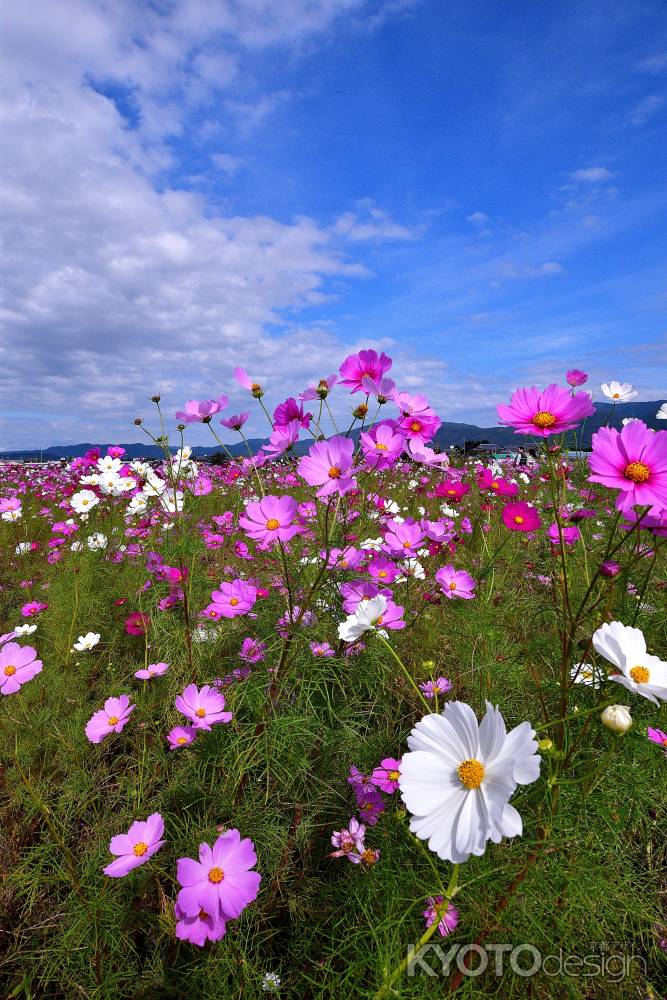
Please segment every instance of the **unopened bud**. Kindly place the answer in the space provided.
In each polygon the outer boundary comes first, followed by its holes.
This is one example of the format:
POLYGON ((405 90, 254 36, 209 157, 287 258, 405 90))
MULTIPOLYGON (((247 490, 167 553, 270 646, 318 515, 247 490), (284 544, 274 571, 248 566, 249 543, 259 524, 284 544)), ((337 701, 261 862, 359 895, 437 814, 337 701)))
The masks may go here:
POLYGON ((621 705, 610 705, 605 708, 601 715, 601 720, 604 725, 613 732, 619 735, 626 733, 632 727, 633 721, 628 707, 621 705))
POLYGON ((161 398, 162 397, 158 394, 151 396, 151 401, 157 404, 160 402, 161 398))

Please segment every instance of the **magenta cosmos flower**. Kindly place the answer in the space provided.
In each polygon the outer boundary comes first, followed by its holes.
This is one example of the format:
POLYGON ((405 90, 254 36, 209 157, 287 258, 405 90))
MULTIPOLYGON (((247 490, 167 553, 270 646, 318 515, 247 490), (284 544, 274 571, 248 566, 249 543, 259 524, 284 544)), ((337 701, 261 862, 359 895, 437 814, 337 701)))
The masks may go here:
POLYGON ((426 923, 427 928, 431 926, 437 919, 438 923, 438 931, 441 936, 444 937, 451 933, 456 927, 459 921, 459 915, 458 911, 451 902, 446 902, 442 895, 427 898, 428 907, 423 913, 426 923))
POLYGON ((33 617, 48 609, 49 605, 47 603, 36 601, 32 601, 21 607, 21 615, 24 617, 33 617))
POLYGON ((104 708, 96 712, 87 723, 85 730, 86 735, 90 742, 98 744, 108 735, 113 732, 121 732, 129 719, 130 715, 136 706, 130 704, 130 696, 122 695, 117 698, 110 698, 105 701, 104 708))
POLYGON ((186 402, 184 410, 180 411, 176 411, 175 416, 180 422, 188 424, 198 422, 210 422, 212 416, 218 413, 226 407, 228 403, 228 396, 222 395, 216 399, 202 400, 191 400, 186 402))
POLYGON ((221 419, 220 423, 229 429, 240 431, 249 418, 250 415, 248 411, 244 411, 238 414, 234 414, 226 418, 221 419))
POLYGON ((568 545, 574 545, 581 537, 581 533, 577 525, 561 527, 559 532, 559 527, 557 522, 551 524, 548 530, 548 536, 551 543, 555 545, 559 545, 561 536, 562 535, 563 542, 568 545))
POLYGON ((200 844, 199 861, 189 858, 180 858, 177 863, 177 877, 181 887, 177 901, 179 908, 186 917, 193 918, 199 916, 201 911, 214 919, 226 921, 238 917, 246 906, 256 898, 261 880, 260 873, 250 870, 258 863, 253 843, 249 838, 241 839, 239 831, 232 829, 219 836, 212 847, 207 844, 200 844))
POLYGON ((449 599, 458 598, 467 599, 471 599, 475 597, 475 590, 476 582, 465 570, 456 570, 454 566, 448 565, 441 568, 436 572, 435 577, 445 596, 449 599))
POLYGON ((277 496, 272 495, 264 497, 261 501, 247 503, 244 515, 240 517, 239 524, 249 537, 259 542, 272 544, 276 541, 287 542, 301 530, 299 526, 292 523, 297 513, 297 502, 290 496, 277 496))
POLYGON ((177 938, 201 947, 208 941, 218 941, 226 934, 226 920, 211 916, 201 909, 195 917, 188 917, 177 902, 174 909, 176 920, 175 934, 177 938))
POLYGON ((566 379, 569 385, 573 387, 577 387, 586 383, 589 377, 588 374, 578 369, 573 369, 566 372, 566 379))
POLYGON ((506 504, 502 512, 502 519, 506 527, 514 531, 531 532, 538 529, 541 524, 541 520, 535 508, 531 505, 524 501, 520 501, 506 504))
POLYGON ((158 813, 153 813, 144 821, 134 821, 127 832, 112 837, 109 846, 110 853, 118 857, 103 869, 104 874, 115 878, 124 876, 137 867, 143 864, 164 845, 165 841, 161 839, 164 832, 164 822, 162 816, 158 813))
POLYGON ((400 767, 401 761, 393 758, 386 758, 381 761, 381 765, 373 770, 371 779, 374 785, 386 793, 393 794, 398 788, 398 780, 400 776, 400 767))
POLYGON ((648 739, 664 749, 667 756, 667 734, 659 729, 648 727, 647 730, 647 735, 648 739))
POLYGON ((345 494, 356 485, 354 478, 348 474, 351 468, 354 449, 354 441, 336 435, 327 441, 315 443, 310 449, 308 454, 299 461, 298 472, 309 485, 322 487, 316 492, 318 497, 327 497, 334 493, 345 494))
POLYGON ((146 613, 140 612, 132 612, 125 620, 124 624, 126 633, 133 636, 144 635, 147 630, 150 623, 150 618, 146 613))
POLYGON ((178 749, 193 743, 197 736, 197 731, 194 727, 188 726, 176 726, 171 729, 166 737, 169 744, 169 750, 178 749))
POLYGON ((588 460, 592 471, 589 480, 620 491, 616 501, 616 509, 623 510, 635 505, 649 505, 659 509, 667 508, 667 431, 652 432, 641 420, 634 420, 624 426, 620 432, 614 428, 603 427, 592 436, 592 452, 588 460))
POLYGON ((246 614, 254 605, 257 599, 257 588, 251 584, 241 579, 237 579, 230 582, 222 582, 218 590, 213 591, 211 596, 213 605, 221 617, 232 618, 246 614))
POLYGON ((379 356, 375 350, 361 350, 358 354, 348 356, 341 365, 339 370, 341 378, 339 383, 349 386, 351 393, 362 392, 366 391, 362 383, 364 378, 369 378, 376 382, 380 382, 392 365, 392 360, 382 352, 379 356))
POLYGON ((36 658, 36 650, 31 646, 22 647, 17 643, 10 641, 0 648, 0 693, 5 696, 18 692, 21 686, 37 675, 42 669, 42 661, 36 658))
POLYGON ((232 712, 225 711, 225 697, 209 685, 205 685, 199 690, 194 683, 187 686, 181 695, 177 696, 175 700, 175 706, 179 712, 191 720, 192 726, 196 729, 210 730, 212 725, 229 722, 233 716, 232 712))
POLYGON ((553 383, 541 392, 536 387, 519 389, 513 393, 509 405, 498 405, 497 410, 500 423, 514 427, 519 434, 533 434, 544 437, 569 430, 577 426, 580 420, 593 414, 595 409, 587 392, 572 395, 564 388, 553 383))
POLYGON ((312 418, 312 413, 305 412, 302 404, 298 403, 296 398, 290 397, 277 406, 274 412, 274 429, 280 427, 286 427, 293 421, 297 421, 302 428, 307 428, 312 418))

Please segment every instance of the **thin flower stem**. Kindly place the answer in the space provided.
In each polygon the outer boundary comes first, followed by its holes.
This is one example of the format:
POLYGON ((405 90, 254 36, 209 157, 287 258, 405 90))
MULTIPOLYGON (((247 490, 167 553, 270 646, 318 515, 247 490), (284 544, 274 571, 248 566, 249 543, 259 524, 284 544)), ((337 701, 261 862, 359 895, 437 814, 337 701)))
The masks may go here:
POLYGON ((431 713, 431 707, 421 691, 407 668, 401 659, 392 647, 379 633, 376 633, 378 638, 389 651, 392 656, 398 664, 417 694, 429 714, 431 713))

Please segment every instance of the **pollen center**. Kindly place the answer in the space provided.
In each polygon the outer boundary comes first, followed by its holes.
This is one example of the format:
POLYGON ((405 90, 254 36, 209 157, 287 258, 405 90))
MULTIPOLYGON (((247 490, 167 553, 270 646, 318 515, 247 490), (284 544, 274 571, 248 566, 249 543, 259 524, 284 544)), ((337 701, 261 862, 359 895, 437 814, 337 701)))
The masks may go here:
POLYGON ((206 712, 204 708, 200 707, 195 711, 195 715, 199 718, 203 718, 206 716, 206 712))
POLYGON ((110 716, 109 718, 108 716, 108 721, 109 725, 114 725, 118 724, 119 720, 120 719, 116 716, 110 716))
POLYGON ((648 481, 651 474, 651 470, 644 462, 629 462, 624 471, 624 476, 629 479, 637 483, 644 483, 648 481))
POLYGON ((133 852, 135 856, 140 857, 144 855, 148 849, 148 845, 142 841, 138 841, 133 847, 133 852))
POLYGON ((215 867, 210 870, 208 874, 208 878, 211 883, 216 884, 220 883, 224 878, 224 872, 220 867, 215 867))
POLYGON ((4 669, 5 676, 13 676, 16 672, 17 668, 11 664, 7 664, 4 669))
POLYGON ((630 677, 636 682, 634 683, 643 684, 648 683, 650 676, 650 672, 645 666, 638 665, 631 668, 629 672, 630 677))
POLYGON ((393 781, 397 781, 400 776, 400 772, 397 770, 391 770, 387 772, 387 778, 393 781))
POLYGON ((548 411, 538 411, 533 418, 533 423, 542 428, 548 428, 553 426, 556 422, 556 416, 548 411))
POLYGON ((230 605, 234 607, 238 605, 240 603, 239 602, 238 598, 234 597, 230 599, 230 605))
POLYGON ((378 442, 377 444, 376 442, 376 450, 384 451, 388 451, 388 446, 382 442, 378 442))
POLYGON ((183 736, 176 738, 176 743, 180 745, 187 743, 187 738, 183 736))
POLYGON ((421 424, 417 421, 413 421, 410 426, 413 432, 417 432, 421 430, 421 424))
POLYGON ((277 529, 280 525, 279 519, 274 518, 270 518, 266 523, 266 528, 272 531, 277 529))
POLYGON ((478 788, 484 779, 485 771, 484 765, 479 761, 475 759, 469 759, 462 762, 457 769, 458 775, 463 785, 470 790, 478 788))
POLYGON ((450 582, 449 587, 450 591, 455 591, 457 588, 456 582, 455 581, 451 581, 453 582, 450 582))
POLYGON ((328 471, 328 477, 331 479, 336 479, 340 477, 341 473, 340 468, 336 466, 331 466, 328 471))
POLYGON ((518 524, 523 524, 524 522, 524 517, 520 515, 516 515, 514 518, 515 523, 518 524))

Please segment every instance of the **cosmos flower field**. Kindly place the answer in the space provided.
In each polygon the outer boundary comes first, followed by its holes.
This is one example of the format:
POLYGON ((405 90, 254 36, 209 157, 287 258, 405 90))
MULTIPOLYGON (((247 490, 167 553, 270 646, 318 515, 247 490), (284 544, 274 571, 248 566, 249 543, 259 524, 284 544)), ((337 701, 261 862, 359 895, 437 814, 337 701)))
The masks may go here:
MULTIPOLYGON (((34 998, 424 997, 661 998, 666 985, 665 814, 667 759, 667 433, 635 420, 597 430, 588 455, 572 446, 595 406, 581 370, 568 371, 560 384, 519 390, 498 405, 498 416, 534 454, 501 459, 438 453, 433 444, 441 419, 426 397, 402 390, 390 357, 369 349, 344 359, 339 369, 281 402, 240 367, 232 375, 247 393, 248 410, 231 414, 226 396, 189 401, 172 414, 153 396, 153 414, 135 422, 165 452, 163 461, 130 461, 119 446, 62 464, 0 464, 0 723, 2 727, 2 881, 0 885, 0 980, 3 996, 34 998), (268 417, 267 442, 257 454, 230 455, 219 436, 243 440, 252 406, 268 417), (195 423, 207 425, 224 455, 220 465, 197 463, 186 441, 195 423)), ((612 401, 632 398, 632 387, 611 381, 602 391, 612 401)))

